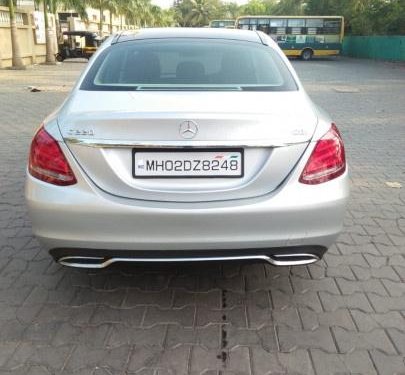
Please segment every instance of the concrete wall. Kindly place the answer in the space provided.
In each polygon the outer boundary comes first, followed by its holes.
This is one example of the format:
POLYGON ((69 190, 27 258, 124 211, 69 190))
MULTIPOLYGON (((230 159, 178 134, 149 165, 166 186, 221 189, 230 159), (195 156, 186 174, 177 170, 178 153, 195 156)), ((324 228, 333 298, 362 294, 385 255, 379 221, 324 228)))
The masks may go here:
MULTIPOLYGON (((35 39, 35 28, 31 12, 17 9, 16 12, 18 35, 23 61, 26 65, 45 62, 46 50, 45 44, 36 44, 35 39)), ((12 58, 11 39, 8 7, 0 7, 0 68, 10 67, 12 63, 12 58)))
POLYGON ((405 36, 346 36, 343 41, 343 54, 349 56, 354 57, 386 60, 399 61, 405 61, 405 36))

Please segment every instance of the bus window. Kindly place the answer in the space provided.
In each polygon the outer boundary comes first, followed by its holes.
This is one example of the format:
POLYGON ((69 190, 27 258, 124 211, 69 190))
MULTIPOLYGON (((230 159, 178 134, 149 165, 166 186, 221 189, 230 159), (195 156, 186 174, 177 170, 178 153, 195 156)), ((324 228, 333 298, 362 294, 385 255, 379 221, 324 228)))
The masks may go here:
POLYGON ((298 28, 299 27, 304 27, 305 25, 305 19, 289 19, 288 22, 288 27, 298 28))
POLYGON ((271 19, 270 22, 270 26, 273 27, 286 27, 287 25, 287 20, 285 19, 271 19))
POLYGON ((310 28, 314 28, 323 27, 323 19, 307 19, 306 22, 306 27, 310 28))
POLYGON ((270 25, 270 20, 266 18, 259 18, 258 21, 257 30, 263 31, 264 33, 269 34, 270 34, 270 30, 269 23, 270 25))
POLYGON ((325 18, 324 23, 324 34, 338 34, 340 31, 341 24, 340 20, 326 20, 325 18))

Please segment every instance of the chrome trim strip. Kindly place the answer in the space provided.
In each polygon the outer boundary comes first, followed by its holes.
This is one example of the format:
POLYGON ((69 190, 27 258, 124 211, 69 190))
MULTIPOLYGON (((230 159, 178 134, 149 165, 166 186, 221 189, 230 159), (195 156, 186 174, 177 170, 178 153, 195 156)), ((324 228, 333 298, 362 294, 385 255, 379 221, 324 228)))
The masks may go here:
POLYGON ((84 268, 99 269, 107 267, 113 263, 122 262, 184 262, 222 261, 235 260, 258 260, 265 261, 276 266, 284 266, 305 265, 313 263, 319 260, 320 258, 313 254, 306 254, 285 254, 268 256, 266 255, 238 256, 198 257, 187 257, 165 258, 110 258, 106 259, 102 257, 69 256, 67 256, 58 259, 58 263, 65 266, 80 268, 84 268), (94 263, 86 263, 74 262, 74 260, 94 260, 94 263), (303 258, 301 259, 293 259, 295 258, 303 258))
POLYGON ((280 143, 263 140, 228 141, 206 141, 190 140, 168 141, 138 141, 116 140, 79 138, 65 137, 65 141, 72 144, 76 144, 90 147, 103 148, 125 148, 129 147, 138 148, 172 148, 201 147, 225 147, 260 148, 266 148, 271 147, 271 148, 288 146, 292 145, 308 143, 308 141, 304 141, 293 143, 280 143))

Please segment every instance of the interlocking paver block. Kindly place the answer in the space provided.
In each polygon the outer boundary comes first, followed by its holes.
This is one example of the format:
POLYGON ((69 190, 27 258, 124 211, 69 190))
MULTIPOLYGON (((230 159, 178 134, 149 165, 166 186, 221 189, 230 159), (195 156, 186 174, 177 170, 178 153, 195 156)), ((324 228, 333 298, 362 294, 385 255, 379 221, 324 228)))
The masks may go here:
POLYGON ((309 354, 306 350, 299 349, 294 351, 290 353, 278 353, 278 357, 280 362, 284 368, 286 373, 299 374, 306 374, 310 375, 314 374, 314 372, 309 354))
POLYGON ((277 329, 277 335, 279 343, 280 349, 283 352, 291 352, 297 349, 302 348, 318 348, 323 350, 327 352, 336 352, 336 348, 334 342, 331 332, 328 328, 324 327, 320 327, 314 330, 310 331, 302 331, 293 330, 287 327, 283 326, 279 326, 277 329))
POLYGON ((404 330, 405 324, 405 318, 403 322, 403 323, 395 328, 391 328, 387 329, 387 332, 396 349, 400 354, 404 356, 404 361, 405 359, 405 334, 404 330))
POLYGON ((315 368, 317 375, 342 374, 370 374, 368 375, 376 374, 376 371, 370 358, 367 352, 365 351, 356 350, 356 352, 344 354, 334 354, 326 353, 321 350, 313 349, 311 352, 315 368))
POLYGON ((130 355, 128 370, 129 373, 138 373, 143 370, 147 371, 152 370, 161 370, 163 375, 165 373, 174 374, 186 374, 191 350, 189 346, 182 346, 172 349, 163 350, 162 348, 152 347, 141 347, 135 346, 135 348, 130 355))
POLYGON ((360 332, 366 332, 371 331, 377 328, 398 328, 402 330, 405 325, 405 320, 403 316, 397 311, 393 311, 385 313, 372 313, 374 314, 367 313, 357 310, 352 310, 351 315, 353 318, 357 327, 360 332))
POLYGON ((141 305, 154 305, 158 306, 162 308, 167 308, 171 306, 173 297, 172 296, 172 290, 165 290, 157 292, 150 292, 142 291, 135 289, 129 289, 126 296, 124 303, 124 307, 135 307, 141 305))
POLYGON ((152 326, 156 324, 167 323, 178 324, 184 326, 192 326, 194 322, 196 308, 193 306, 187 306, 182 308, 176 309, 171 309, 163 310, 153 306, 148 306, 146 312, 143 324, 144 327, 152 326))
POLYGON ((94 314, 92 315, 90 323, 97 325, 105 323, 121 323, 130 326, 140 326, 145 313, 146 306, 139 306, 131 308, 118 308, 106 306, 98 306, 95 310, 94 314))
POLYGON ((197 308, 196 319, 196 326, 204 326, 215 323, 232 324, 238 327, 247 327, 247 323, 246 308, 243 306, 238 306, 230 309, 222 310, 210 310, 205 307, 201 307, 197 308))
POLYGON ((387 355, 377 350, 373 350, 369 352, 373 362, 373 363, 379 374, 384 375, 389 375, 396 374, 400 375, 405 374, 405 362, 403 356, 398 356, 387 355))
POLYGON ((356 329, 352 318, 348 309, 341 309, 329 312, 317 313, 309 309, 305 308, 299 308, 299 312, 302 322, 304 330, 314 330, 320 326, 327 327, 340 327, 344 328, 348 330, 354 330, 356 329))
POLYGON ((346 308, 357 309, 368 312, 372 312, 373 310, 368 300, 366 295, 363 293, 357 292, 350 295, 333 295, 328 293, 320 292, 319 295, 325 310, 326 311, 335 311, 339 309, 346 308))
POLYGON ((289 307, 298 307, 303 306, 307 307, 312 310, 318 312, 322 312, 322 306, 317 292, 308 292, 304 294, 287 294, 280 291, 272 291, 271 296, 274 309, 279 310, 283 310, 289 307))
POLYGON ((162 346, 163 344, 167 329, 166 325, 156 325, 151 328, 136 328, 125 326, 121 324, 116 324, 110 327, 109 336, 107 339, 107 344, 114 347, 124 345, 141 345, 158 346, 162 346))
POLYGON ((356 350, 369 350, 374 348, 391 355, 397 354, 395 349, 393 345, 386 332, 382 329, 375 329, 371 331, 358 333, 359 332, 348 331, 342 328, 338 327, 334 327, 332 328, 337 344, 340 353, 348 353, 352 352, 356 350))
POLYGON ((347 280, 343 278, 336 278, 336 281, 343 295, 348 295, 352 294, 356 292, 372 292, 383 296, 387 296, 388 294, 387 290, 379 279, 372 279, 365 281, 361 281, 359 280, 355 281, 347 280))
POLYGON ((260 346, 268 351, 274 351, 278 349, 278 345, 275 330, 273 326, 267 326, 260 329, 242 329, 236 328, 232 327, 227 328, 227 345, 230 349, 236 347, 240 345, 245 346, 260 346))
POLYGON ((400 278, 393 268, 389 266, 385 266, 378 268, 366 268, 362 267, 352 266, 351 268, 356 277, 360 280, 369 280, 373 278, 380 279, 382 278, 387 279, 394 281, 400 281, 400 278))
POLYGON ((122 346, 115 348, 108 349, 106 348, 98 349, 86 347, 85 345, 78 345, 71 355, 66 365, 66 369, 69 371, 74 371, 87 368, 90 374, 96 367, 106 368, 111 373, 115 373, 123 368, 127 361, 131 348, 128 346, 122 346))
POLYGON ((376 312, 380 312, 383 313, 391 311, 405 311, 405 298, 403 297, 384 297, 373 293, 369 293, 368 296, 376 312))
POLYGON ((170 348, 179 346, 183 344, 192 345, 198 345, 203 347, 207 349, 219 349, 221 346, 221 331, 223 328, 223 326, 219 324, 211 324, 204 327, 190 328, 186 328, 178 325, 170 324, 167 330, 167 334, 165 340, 165 345, 170 348))

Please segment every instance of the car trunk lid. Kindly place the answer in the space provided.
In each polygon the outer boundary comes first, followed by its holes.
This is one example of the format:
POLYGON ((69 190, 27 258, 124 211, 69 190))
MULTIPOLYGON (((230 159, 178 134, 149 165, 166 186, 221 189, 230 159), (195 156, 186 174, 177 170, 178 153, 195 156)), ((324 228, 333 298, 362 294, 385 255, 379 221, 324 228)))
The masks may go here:
POLYGON ((62 135, 72 153, 85 172, 96 185, 108 193, 127 198, 166 201, 208 201, 246 198, 265 194, 277 188, 289 174, 303 153, 315 130, 317 119, 306 96, 301 92, 197 92, 159 91, 111 92, 77 91, 65 106, 58 119, 62 135), (244 148, 245 175, 239 178, 186 178, 166 179, 160 178, 144 179, 134 178, 132 173, 133 149, 146 149, 150 148, 174 149, 193 148, 212 148, 224 150, 239 148, 244 148), (180 133, 180 126, 185 121, 191 121, 197 125, 198 133, 191 139, 184 139, 180 133))

